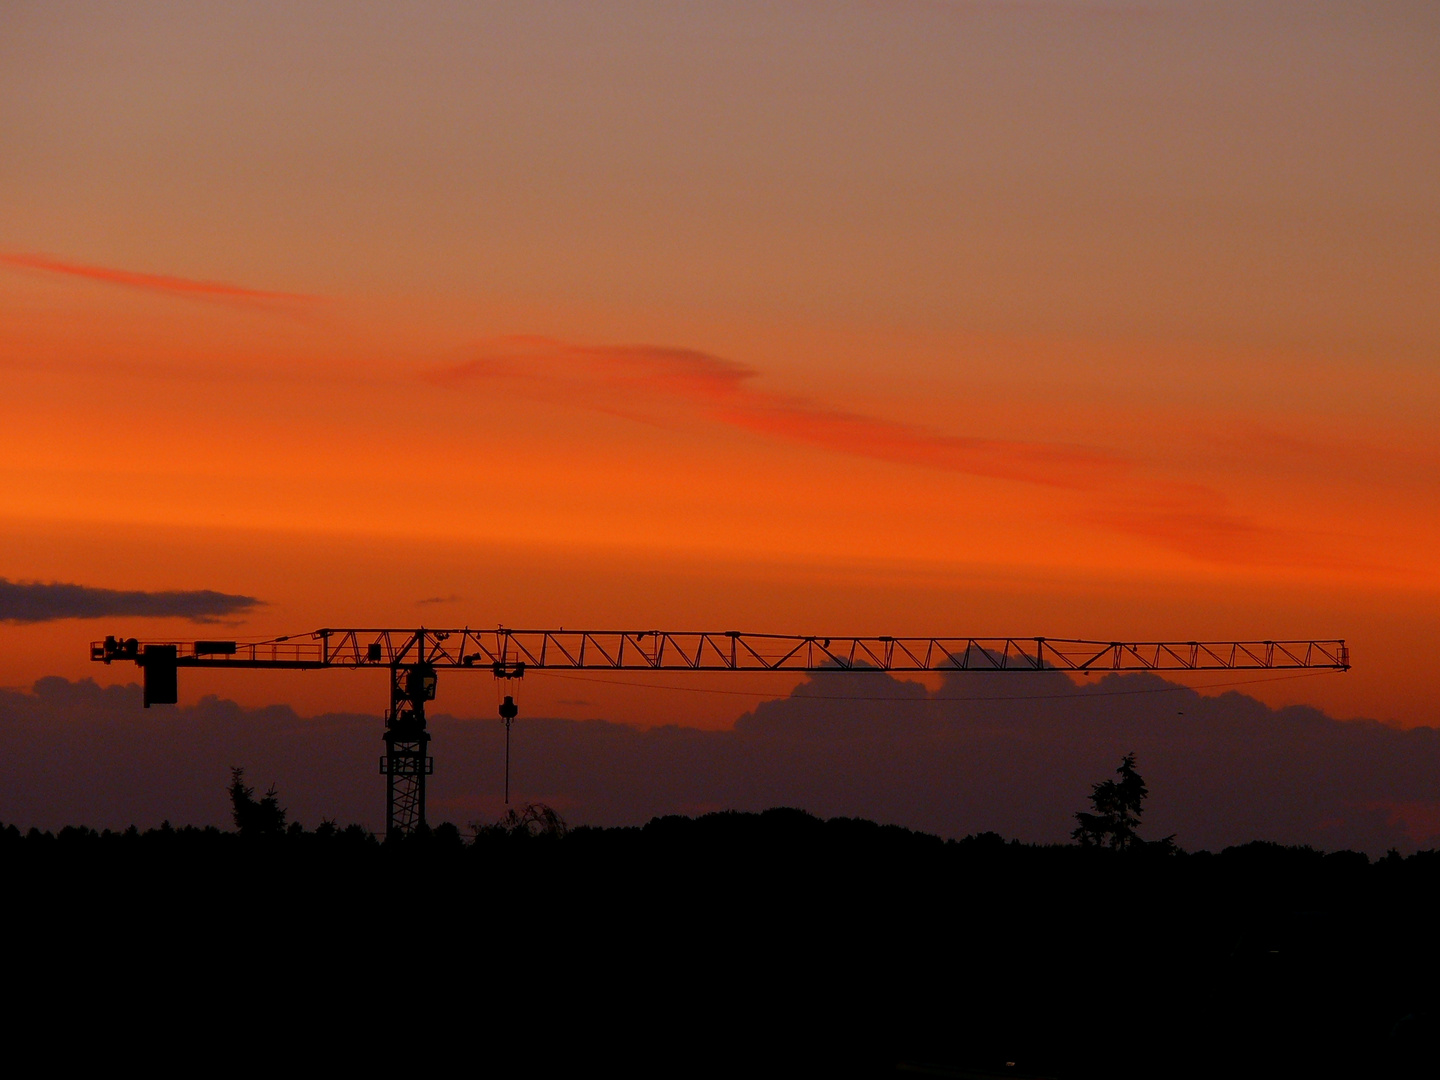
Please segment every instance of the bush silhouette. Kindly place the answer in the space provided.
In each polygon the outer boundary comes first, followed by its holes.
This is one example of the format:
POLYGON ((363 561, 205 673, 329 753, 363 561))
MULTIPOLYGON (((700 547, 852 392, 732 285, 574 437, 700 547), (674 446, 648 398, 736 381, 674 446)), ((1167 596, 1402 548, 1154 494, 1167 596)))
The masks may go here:
POLYGON ((530 803, 518 811, 513 808, 509 809, 504 816, 491 825, 483 825, 478 822, 472 822, 472 828, 477 835, 535 838, 543 837, 555 839, 563 838, 569 830, 564 820, 558 812, 544 803, 530 803))

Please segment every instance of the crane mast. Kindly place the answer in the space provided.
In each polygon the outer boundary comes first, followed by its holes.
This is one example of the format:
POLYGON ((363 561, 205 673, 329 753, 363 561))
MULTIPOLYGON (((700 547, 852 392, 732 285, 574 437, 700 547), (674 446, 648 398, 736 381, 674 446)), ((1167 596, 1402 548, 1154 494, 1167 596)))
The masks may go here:
MULTIPOLYGON (((426 778, 433 772, 424 705, 435 698, 438 669, 482 671, 505 680, 522 678, 526 670, 877 672, 1086 672, 1311 669, 1349 670, 1349 651, 1343 639, 1313 640, 1103 642, 1083 639, 781 635, 698 631, 515 630, 501 626, 493 630, 413 628, 328 628, 252 642, 211 640, 149 641, 111 636, 91 644, 91 659, 98 662, 132 661, 144 669, 144 706, 178 701, 178 668, 293 669, 388 668, 391 691, 379 771, 387 777, 387 835, 406 835, 424 826, 426 778)), ((508 728, 517 710, 508 696, 500 710, 508 728)))

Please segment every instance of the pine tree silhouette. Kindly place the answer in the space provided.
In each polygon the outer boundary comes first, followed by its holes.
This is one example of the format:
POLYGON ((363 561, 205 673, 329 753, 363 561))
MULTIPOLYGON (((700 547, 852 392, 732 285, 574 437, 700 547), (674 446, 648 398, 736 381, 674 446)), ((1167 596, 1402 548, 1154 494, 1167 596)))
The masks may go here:
POLYGON ((232 766, 232 778, 229 790, 232 807, 232 817, 237 829, 242 836, 272 836, 284 833, 286 822, 286 811, 278 805, 277 791, 273 783, 263 798, 257 801, 254 797, 254 788, 244 784, 244 768, 232 766))
POLYGON ((1120 781, 1108 780, 1093 785, 1090 798, 1094 813, 1077 812, 1075 816, 1079 824, 1071 836, 1083 846, 1105 847, 1123 852, 1145 844, 1137 835, 1145 799, 1149 793, 1143 779, 1135 769, 1135 753, 1131 752, 1124 756, 1116 771, 1120 781))

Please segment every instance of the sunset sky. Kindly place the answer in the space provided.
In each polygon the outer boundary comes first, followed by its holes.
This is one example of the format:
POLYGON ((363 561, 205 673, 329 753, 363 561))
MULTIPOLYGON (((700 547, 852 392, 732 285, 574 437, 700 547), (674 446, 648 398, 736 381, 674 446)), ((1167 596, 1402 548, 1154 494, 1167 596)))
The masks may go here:
MULTIPOLYGON (((214 590, 262 601, 217 625, 147 617, 0 622, 0 686, 27 686, 44 674, 133 682, 136 669, 89 664, 86 643, 99 636, 261 636, 349 624, 600 627, 1111 638, 1347 638, 1354 671, 1247 686, 1256 697, 1411 726, 1435 723, 1440 684, 1440 7, 1432 2, 895 1, 886 3, 126 4, 6 3, 0 24, 0 579, 139 591, 214 590)), ((755 699, 549 678, 526 680, 530 714, 723 727, 755 699)), ((181 695, 379 713, 383 674, 182 674, 181 695)), ((455 676, 439 692, 446 712, 491 714, 494 688, 455 676)), ((694 687, 784 694, 795 682, 720 677, 694 687)))

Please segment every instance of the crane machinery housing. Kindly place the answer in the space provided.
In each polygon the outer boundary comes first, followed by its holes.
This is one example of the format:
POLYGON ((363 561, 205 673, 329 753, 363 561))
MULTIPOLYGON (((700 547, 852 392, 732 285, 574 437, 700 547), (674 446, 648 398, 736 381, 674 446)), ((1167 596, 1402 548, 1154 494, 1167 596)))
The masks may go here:
MULTIPOLYGON (((386 776, 386 835, 407 835, 424 826, 426 779, 433 771, 424 707, 435 697, 439 669, 488 672, 501 681, 522 678, 526 670, 861 672, 1072 672, 1315 669, 1349 670, 1349 651, 1343 639, 1302 641, 1112 642, 1043 638, 894 637, 832 637, 720 632, 517 630, 500 627, 494 630, 413 628, 323 628, 310 633, 250 642, 210 640, 149 641, 111 636, 91 644, 91 659, 98 662, 132 661, 143 669, 144 706, 178 702, 178 668, 256 668, 263 669, 380 668, 390 671, 390 703, 386 713, 380 772, 386 776)), ((519 711, 508 694, 499 711, 508 728, 519 711)))

